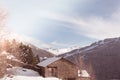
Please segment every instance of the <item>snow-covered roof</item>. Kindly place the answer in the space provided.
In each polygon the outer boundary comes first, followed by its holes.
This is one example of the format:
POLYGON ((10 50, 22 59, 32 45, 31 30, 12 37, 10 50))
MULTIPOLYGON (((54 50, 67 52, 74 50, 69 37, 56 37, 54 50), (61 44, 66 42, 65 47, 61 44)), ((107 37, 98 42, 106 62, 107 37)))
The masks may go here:
POLYGON ((49 58, 37 64, 39 66, 45 67, 54 62, 61 59, 63 57, 51 57, 53 58, 49 58))

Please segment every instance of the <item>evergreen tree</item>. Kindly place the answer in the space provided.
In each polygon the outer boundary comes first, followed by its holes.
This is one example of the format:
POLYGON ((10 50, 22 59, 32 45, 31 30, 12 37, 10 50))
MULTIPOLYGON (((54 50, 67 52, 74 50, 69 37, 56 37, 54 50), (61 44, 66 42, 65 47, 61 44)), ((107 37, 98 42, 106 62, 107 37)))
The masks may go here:
POLYGON ((37 55, 37 57, 35 57, 32 51, 31 47, 30 47, 27 45, 25 45, 21 43, 19 49, 20 47, 20 53, 19 54, 20 60, 24 62, 25 63, 30 64, 34 64, 38 63, 39 60, 37 55))

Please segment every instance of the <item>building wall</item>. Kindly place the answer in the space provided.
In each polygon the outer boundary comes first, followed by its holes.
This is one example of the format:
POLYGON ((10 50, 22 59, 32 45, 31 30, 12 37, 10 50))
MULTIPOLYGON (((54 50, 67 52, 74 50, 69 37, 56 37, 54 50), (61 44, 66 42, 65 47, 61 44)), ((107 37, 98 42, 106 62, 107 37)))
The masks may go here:
POLYGON ((77 66, 66 60, 62 59, 59 60, 51 64, 45 68, 45 77, 51 77, 49 74, 49 68, 52 67, 56 67, 57 69, 57 76, 56 77, 66 80, 68 80, 68 78, 77 78, 78 76, 78 70, 77 66))
POLYGON ((77 78, 77 80, 91 80, 91 78, 89 77, 81 77, 77 78))

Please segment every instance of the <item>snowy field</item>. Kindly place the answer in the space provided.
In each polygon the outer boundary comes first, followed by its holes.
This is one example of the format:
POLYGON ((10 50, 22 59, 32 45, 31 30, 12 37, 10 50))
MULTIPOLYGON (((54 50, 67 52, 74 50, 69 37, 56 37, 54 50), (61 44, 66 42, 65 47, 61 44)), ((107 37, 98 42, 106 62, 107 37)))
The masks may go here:
POLYGON ((59 80, 61 79, 55 78, 49 78, 37 77, 24 76, 14 76, 10 77, 5 77, 1 79, 0 80, 59 80))
POLYGON ((9 68, 8 70, 7 68, 8 74, 3 77, 5 78, 0 79, 1 80, 61 80, 61 79, 50 77, 52 78, 44 78, 40 76, 39 75, 38 73, 32 70, 19 67, 15 67, 11 69, 9 68))

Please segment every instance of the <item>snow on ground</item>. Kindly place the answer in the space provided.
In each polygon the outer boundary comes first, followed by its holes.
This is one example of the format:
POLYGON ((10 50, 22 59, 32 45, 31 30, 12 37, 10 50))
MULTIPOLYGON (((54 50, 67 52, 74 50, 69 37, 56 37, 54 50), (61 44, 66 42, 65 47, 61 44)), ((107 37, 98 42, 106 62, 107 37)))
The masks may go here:
POLYGON ((12 68, 8 68, 7 70, 8 74, 14 75, 19 76, 17 75, 24 76, 39 76, 38 72, 28 69, 27 69, 20 67, 14 67, 12 68))
POLYGON ((57 78, 46 78, 40 77, 36 77, 30 76, 32 77, 28 76, 30 77, 26 76, 14 76, 10 77, 5 77, 1 79, 0 80, 61 80, 57 78))
POLYGON ((39 75, 37 72, 32 70, 19 67, 15 67, 7 69, 8 74, 7 74, 2 78, 0 80, 60 80, 60 79, 52 77, 48 78, 44 78, 40 76, 39 75))

